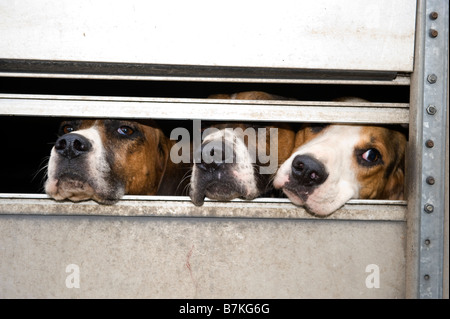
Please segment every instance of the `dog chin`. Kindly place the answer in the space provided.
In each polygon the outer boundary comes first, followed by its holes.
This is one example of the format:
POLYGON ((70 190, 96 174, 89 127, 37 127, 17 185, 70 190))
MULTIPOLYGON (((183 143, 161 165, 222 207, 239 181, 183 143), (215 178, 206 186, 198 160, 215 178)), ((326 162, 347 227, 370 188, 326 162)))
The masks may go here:
POLYGON ((115 203, 124 195, 124 191, 120 189, 113 194, 110 193, 106 194, 98 193, 89 183, 77 180, 71 179, 58 180, 48 180, 45 186, 45 190, 47 194, 55 200, 60 201, 69 200, 73 202, 78 202, 82 201, 93 200, 99 203, 104 204, 110 205, 115 203))
POLYGON ((291 191, 285 188, 283 188, 283 191, 288 197, 292 203, 299 206, 302 206, 306 203, 302 199, 291 191))
POLYGON ((300 198, 298 195, 291 191, 283 188, 284 193, 287 195, 291 202, 298 206, 304 207, 307 211, 309 213, 315 216, 324 217, 328 216, 344 205, 347 200, 325 202, 327 201, 315 201, 313 196, 308 196, 306 195, 305 199, 300 198))
POLYGON ((346 203, 344 202, 340 203, 336 202, 324 204, 322 203, 318 204, 313 202, 314 203, 309 203, 307 202, 304 206, 307 211, 316 216, 321 217, 326 217, 330 215, 340 208, 346 203))
POLYGON ((216 185, 206 190, 205 194, 207 198, 215 200, 224 201, 229 201, 239 197, 242 197, 243 195, 240 190, 236 189, 232 187, 228 187, 224 185, 216 185))

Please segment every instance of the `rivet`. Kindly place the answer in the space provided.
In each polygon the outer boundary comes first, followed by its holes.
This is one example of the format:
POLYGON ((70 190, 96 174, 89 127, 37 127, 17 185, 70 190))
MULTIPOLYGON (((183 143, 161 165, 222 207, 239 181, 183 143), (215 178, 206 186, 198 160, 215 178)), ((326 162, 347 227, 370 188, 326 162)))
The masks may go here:
POLYGON ((433 105, 429 105, 426 110, 428 114, 433 115, 435 115, 437 111, 437 108, 433 105))
POLYGON ((429 239, 425 239, 424 244, 425 242, 425 245, 429 246, 431 244, 431 240, 429 239))
POLYGON ((434 141, 432 140, 427 140, 425 144, 427 148, 433 148, 434 146, 434 141))
POLYGON ((430 204, 427 204, 424 206, 424 210, 425 212, 430 214, 431 213, 434 211, 434 206, 430 204))
POLYGON ((432 185, 436 184, 435 183, 435 181, 434 177, 430 176, 426 178, 426 180, 427 184, 432 185))
POLYGON ((424 274, 424 279, 427 280, 431 279, 430 278, 430 277, 427 273, 425 276, 424 274))
POLYGON ((437 76, 434 74, 430 74, 429 76, 428 74, 427 81, 432 84, 436 83, 437 80, 437 76))
POLYGON ((432 20, 436 20, 438 17, 438 13, 434 11, 430 13, 430 17, 432 20))
POLYGON ((430 31, 430 35, 431 37, 436 38, 438 35, 438 31, 434 29, 431 29, 430 31))

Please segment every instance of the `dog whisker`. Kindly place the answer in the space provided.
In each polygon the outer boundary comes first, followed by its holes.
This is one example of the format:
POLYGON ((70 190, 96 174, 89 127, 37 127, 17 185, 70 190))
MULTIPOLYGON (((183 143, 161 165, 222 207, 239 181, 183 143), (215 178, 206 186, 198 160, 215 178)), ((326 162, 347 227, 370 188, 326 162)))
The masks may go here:
MULTIPOLYGON (((190 179, 192 175, 192 169, 189 169, 183 176, 178 184, 176 189, 176 193, 178 193, 180 187, 188 180, 190 180, 190 179)), ((182 196, 185 192, 186 186, 184 186, 181 192, 182 196)), ((190 183, 186 184, 189 185, 190 185, 190 183)))

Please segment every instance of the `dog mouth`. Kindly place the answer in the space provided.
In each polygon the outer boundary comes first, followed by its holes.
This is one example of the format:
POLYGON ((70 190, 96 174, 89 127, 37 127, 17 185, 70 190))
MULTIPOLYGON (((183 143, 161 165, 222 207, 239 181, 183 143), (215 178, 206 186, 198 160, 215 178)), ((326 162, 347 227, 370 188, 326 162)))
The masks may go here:
POLYGON ((54 178, 47 180, 45 188, 46 188, 46 193, 54 199, 58 201, 69 200, 75 202, 93 200, 99 203, 110 205, 115 203, 120 199, 124 192, 123 188, 118 185, 115 187, 107 187, 108 185, 102 188, 95 180, 89 179, 86 174, 81 173, 71 170, 65 171, 58 174, 54 178))
POLYGON ((329 193, 324 194, 320 193, 313 193, 318 188, 308 189, 303 187, 299 187, 285 186, 282 190, 295 205, 302 206, 307 212, 316 217, 326 217, 333 213, 339 208, 344 205, 347 200, 351 198, 349 197, 338 198, 337 194, 329 193))
POLYGON ((198 187, 195 191, 191 190, 190 196, 193 203, 197 206, 203 206, 205 197, 210 199, 228 201, 237 198, 245 198, 246 194, 243 188, 239 184, 223 182, 211 181, 202 187, 198 187))
POLYGON ((295 187, 288 184, 287 184, 282 188, 284 193, 290 198, 294 197, 298 199, 294 202, 296 202, 300 201, 302 204, 306 203, 309 197, 314 191, 315 190, 307 187, 305 187, 300 185, 295 187))
POLYGON ((74 170, 70 169, 72 170, 64 170, 58 173, 55 178, 59 181, 62 182, 68 182, 72 181, 78 183, 88 183, 87 179, 86 174, 83 174, 82 171, 78 171, 74 170))
POLYGON ((240 188, 236 185, 225 183, 212 183, 205 188, 205 193, 208 198, 220 200, 230 200, 234 198, 239 197, 243 195, 242 190, 238 189, 240 188))
POLYGON ((283 187, 283 191, 288 197, 295 205, 301 206, 309 213, 314 216, 318 217, 322 217, 326 216, 331 213, 327 211, 322 211, 321 205, 317 205, 311 197, 315 189, 308 188, 300 186, 294 187, 288 186, 283 187))
POLYGON ((88 200, 94 197, 96 192, 94 188, 84 177, 77 174, 71 173, 62 173, 55 179, 51 181, 48 181, 46 188, 47 193, 56 200, 70 200, 76 202, 88 200))

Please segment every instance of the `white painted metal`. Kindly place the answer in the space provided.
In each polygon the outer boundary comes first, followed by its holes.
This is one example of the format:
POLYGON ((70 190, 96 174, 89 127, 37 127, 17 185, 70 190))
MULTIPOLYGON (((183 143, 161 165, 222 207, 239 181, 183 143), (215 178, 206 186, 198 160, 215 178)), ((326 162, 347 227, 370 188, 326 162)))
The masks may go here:
POLYGON ((411 72, 413 67, 414 36, 416 0, 386 0, 324 0, 308 1, 288 0, 272 1, 206 0, 184 1, 171 0, 167 1, 53 0, 29 0, 15 1, 1 0, 0 5, 0 59, 22 59, 169 64, 254 67, 400 71, 411 72))
POLYGON ((126 98, 79 96, 73 96, 17 95, 5 94, 0 96, 0 115, 83 117, 104 118, 142 118, 165 119, 192 119, 257 121, 286 122, 317 122, 340 123, 362 123, 407 124, 409 120, 409 113, 408 104, 402 103, 333 102, 270 101, 195 99, 139 98, 126 98))

